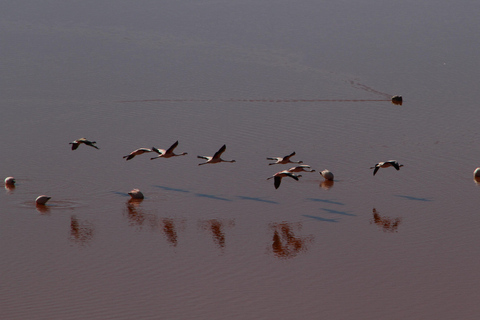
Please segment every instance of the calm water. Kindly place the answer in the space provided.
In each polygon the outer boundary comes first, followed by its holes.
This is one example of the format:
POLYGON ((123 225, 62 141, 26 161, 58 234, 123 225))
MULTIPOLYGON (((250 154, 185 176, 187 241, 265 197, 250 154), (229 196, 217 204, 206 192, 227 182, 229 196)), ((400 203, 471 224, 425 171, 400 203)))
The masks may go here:
POLYGON ((0 14, 2 61, 0 148, 0 177, 16 176, 17 186, 0 193, 0 319, 475 319, 479 318, 480 191, 471 174, 480 163, 477 98, 480 40, 478 20, 480 6, 477 2, 415 1, 387 4, 381 1, 342 2, 320 1, 79 1, 18 1, 3 5, 0 14), (334 184, 325 184, 318 173, 303 173, 299 182, 286 178, 276 191, 268 177, 290 165, 269 166, 266 157, 286 155, 296 150, 295 158, 317 170, 329 169, 336 174, 334 184), (188 152, 188 156, 150 161, 151 153, 126 161, 121 157, 140 147, 167 148, 178 139, 177 152, 188 152), (237 162, 200 166, 196 155, 211 155, 226 143, 224 158, 237 162), (72 152, 68 142, 81 137, 96 140, 99 150, 84 146, 72 152), (395 158, 405 167, 381 169, 374 178, 370 165, 395 158), (142 202, 131 202, 126 192, 139 187, 147 197, 142 202), (33 200, 42 193, 53 197, 45 208, 36 207, 33 200), (391 105, 389 98, 396 93, 404 96, 403 106, 391 105))

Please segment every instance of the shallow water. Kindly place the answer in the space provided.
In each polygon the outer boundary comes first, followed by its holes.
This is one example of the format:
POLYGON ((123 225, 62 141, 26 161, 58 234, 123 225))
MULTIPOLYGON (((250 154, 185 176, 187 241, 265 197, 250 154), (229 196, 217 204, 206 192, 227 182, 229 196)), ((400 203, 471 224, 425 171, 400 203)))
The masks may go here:
POLYGON ((473 171, 479 164, 476 99, 479 37, 477 31, 479 7, 475 2, 458 4, 446 2, 387 4, 373 0, 360 3, 219 1, 66 3, 57 1, 25 1, 5 6, 0 14, 3 65, 0 138, 0 177, 16 176, 17 187, 0 192, 0 319, 477 319, 479 315, 479 188, 472 178, 473 171), (277 191, 268 177, 290 165, 269 165, 265 158, 292 153, 318 171, 328 168, 336 175, 333 184, 326 184, 317 172, 303 174, 298 182, 286 177, 277 191), (151 153, 126 161, 121 157, 140 147, 167 148, 178 139, 181 157, 150 160, 151 153), (224 143, 228 147, 222 158, 237 162, 200 166, 196 155, 213 155, 224 143), (82 136, 97 141, 98 150, 82 145, 73 152, 68 143, 82 136), (381 169, 374 177, 370 166, 394 158, 405 167, 381 169), (127 192, 138 187, 147 197, 142 201, 131 202, 127 192), (35 206, 34 199, 42 193, 52 197, 45 207, 35 206), (394 93, 405 97, 402 107, 389 102, 394 93))

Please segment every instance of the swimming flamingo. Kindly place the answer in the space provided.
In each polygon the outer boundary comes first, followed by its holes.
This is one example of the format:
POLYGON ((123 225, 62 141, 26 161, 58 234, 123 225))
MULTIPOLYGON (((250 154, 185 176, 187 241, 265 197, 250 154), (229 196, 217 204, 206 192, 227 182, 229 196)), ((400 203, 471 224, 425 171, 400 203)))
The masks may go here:
POLYGON ((399 168, 404 166, 403 165, 399 165, 397 161, 395 160, 387 160, 389 161, 381 162, 377 163, 375 166, 370 168, 370 169, 374 169, 373 174, 374 175, 376 174, 380 167, 381 168, 387 168, 393 166, 397 171, 401 169, 399 168))
POLYGON ((326 169, 322 171, 321 170, 320 175, 326 179, 324 180, 332 181, 334 180, 334 176, 332 172, 331 172, 327 169, 326 169))
POLYGON ((226 145, 223 145, 214 155, 213 157, 207 156, 197 156, 197 158, 199 158, 207 160, 206 162, 198 164, 198 165, 202 165, 211 163, 228 162, 232 162, 230 163, 236 162, 235 160, 231 160, 227 161, 220 158, 223 153, 226 149, 226 145))
POLYGON ((127 161, 132 159, 133 158, 138 155, 140 155, 144 153, 153 152, 153 150, 152 149, 144 148, 140 148, 131 152, 129 155, 123 156, 124 159, 125 157, 127 161))
POLYGON ((475 169, 474 172, 474 177, 476 178, 480 178, 480 167, 479 167, 475 169))
POLYGON ((37 197, 35 202, 36 202, 37 205, 45 205, 48 200, 52 198, 50 197, 45 195, 41 195, 37 197))
POLYGON ((152 150, 160 155, 157 156, 152 158, 151 159, 151 160, 159 158, 168 158, 176 156, 180 156, 187 155, 186 151, 180 154, 176 154, 173 152, 174 150, 178 145, 178 141, 175 142, 175 143, 166 150, 162 149, 158 149, 154 147, 152 147, 152 150))
POLYGON ((403 101, 403 100, 402 96, 398 95, 394 95, 393 97, 392 95, 391 102, 394 104, 398 105, 402 105, 403 101))
POLYGON ((97 142, 93 141, 90 141, 85 138, 81 138, 73 141, 68 144, 72 144, 72 150, 76 150, 79 146, 79 145, 83 143, 84 144, 93 147, 97 149, 100 149, 95 145, 93 145, 97 142))
POLYGON ((296 163, 300 164, 304 162, 302 161, 292 161, 289 159, 297 153, 293 152, 291 154, 283 157, 268 157, 267 160, 274 160, 277 162, 273 163, 269 163, 269 165, 279 164, 296 163))
POLYGON ((266 179, 268 180, 274 178, 274 183, 275 189, 278 189, 281 183, 283 177, 290 177, 296 180, 296 181, 300 180, 297 178, 301 177, 301 175, 297 175, 293 173, 288 171, 289 170, 285 170, 276 173, 272 176, 266 179))
POLYGON ((138 189, 134 189, 127 193, 130 195, 132 199, 144 199, 144 196, 142 192, 138 189))
POLYGON ((293 167, 287 170, 289 172, 315 172, 315 170, 313 169, 311 170, 307 170, 311 168, 309 165, 299 165, 294 167, 293 167))

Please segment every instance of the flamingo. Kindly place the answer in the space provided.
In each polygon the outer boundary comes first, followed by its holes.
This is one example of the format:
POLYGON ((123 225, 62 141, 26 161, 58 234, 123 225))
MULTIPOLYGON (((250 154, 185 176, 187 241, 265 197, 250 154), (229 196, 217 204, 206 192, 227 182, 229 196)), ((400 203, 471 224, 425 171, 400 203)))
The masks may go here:
POLYGON ((294 167, 293 167, 287 170, 289 172, 315 172, 315 170, 314 169, 308 170, 308 169, 312 168, 308 165, 299 165, 294 167))
POLYGON ((140 155, 144 153, 153 152, 153 150, 152 149, 144 148, 140 148, 131 152, 129 155, 123 156, 124 159, 125 157, 127 161, 132 159, 133 158, 138 155, 140 155))
POLYGON ((479 167, 475 169, 474 172, 474 177, 476 178, 480 178, 480 167, 479 167))
POLYGON ((403 97, 399 95, 393 95, 391 99, 392 103, 398 105, 402 105, 403 101, 403 97))
POLYGON ((94 144, 97 142, 93 141, 90 141, 85 138, 79 138, 81 139, 77 139, 72 142, 68 143, 71 144, 72 144, 72 150, 76 150, 79 146, 79 145, 83 143, 84 144, 93 147, 97 149, 100 149, 94 144))
POLYGON ((327 169, 326 169, 322 171, 321 170, 320 175, 326 179, 324 180, 332 181, 334 180, 334 176, 332 172, 327 169))
POLYGON ((380 167, 381 168, 387 168, 393 166, 397 171, 401 169, 399 168, 404 166, 403 165, 399 165, 397 161, 395 160, 387 160, 389 161, 381 162, 377 163, 375 166, 370 168, 370 169, 374 169, 373 174, 374 175, 376 174, 380 167))
POLYGON ((292 161, 289 159, 297 153, 293 152, 291 154, 283 157, 268 157, 267 160, 274 160, 277 162, 273 163, 269 163, 269 165, 279 164, 296 163, 300 164, 304 162, 302 161, 292 161))
POLYGON ((152 150, 160 155, 151 158, 151 160, 159 158, 168 158, 176 156, 180 156, 187 155, 186 151, 180 154, 176 154, 173 152, 174 150, 178 145, 178 141, 177 141, 166 150, 162 149, 158 149, 154 147, 152 147, 152 150))
POLYGON ((16 182, 15 178, 13 177, 7 177, 5 180, 5 185, 13 186, 16 182))
POLYGON ((127 193, 130 195, 132 199, 144 199, 144 196, 142 192, 138 189, 134 189, 127 193))
POLYGON ((50 197, 45 195, 41 195, 37 197, 35 202, 36 202, 37 205, 45 205, 48 200, 52 198, 50 197))
POLYGON ((197 156, 197 158, 199 158, 207 160, 206 162, 198 164, 199 165, 209 164, 210 163, 228 162, 232 163, 237 161, 233 160, 225 160, 221 159, 221 156, 226 149, 226 145, 224 144, 214 155, 213 157, 207 156, 197 156))
POLYGON ((278 189, 281 183, 283 177, 290 177, 298 181, 300 176, 302 175, 297 175, 293 173, 288 171, 289 170, 285 170, 276 173, 272 176, 266 179, 268 180, 273 178, 274 179, 274 183, 275 189, 278 189))

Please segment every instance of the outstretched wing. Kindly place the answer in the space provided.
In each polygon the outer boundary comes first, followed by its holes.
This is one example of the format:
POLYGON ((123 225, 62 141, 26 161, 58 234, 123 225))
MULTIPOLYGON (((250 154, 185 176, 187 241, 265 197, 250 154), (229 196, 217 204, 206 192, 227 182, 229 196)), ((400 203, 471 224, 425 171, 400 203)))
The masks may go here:
POLYGON ((161 150, 155 147, 152 147, 152 150, 157 153, 161 155, 163 154, 163 150, 161 150))
POLYGON ((225 143, 214 155, 213 158, 217 159, 218 158, 223 154, 224 151, 225 153, 226 147, 225 143))
POLYGON ((170 153, 174 151, 173 150, 178 146, 178 141, 177 141, 167 149, 166 153, 170 153))
POLYGON ((274 183, 275 189, 278 189, 281 183, 282 177, 278 176, 274 176, 274 183))
POLYGON ((73 145, 72 146, 71 149, 74 150, 76 150, 78 148, 79 144, 80 143, 74 142, 69 143, 73 145))
POLYGON ((288 160, 288 159, 296 154, 297 153, 293 152, 292 153, 288 155, 283 158, 284 160, 288 160))

